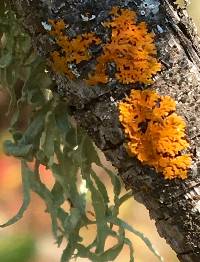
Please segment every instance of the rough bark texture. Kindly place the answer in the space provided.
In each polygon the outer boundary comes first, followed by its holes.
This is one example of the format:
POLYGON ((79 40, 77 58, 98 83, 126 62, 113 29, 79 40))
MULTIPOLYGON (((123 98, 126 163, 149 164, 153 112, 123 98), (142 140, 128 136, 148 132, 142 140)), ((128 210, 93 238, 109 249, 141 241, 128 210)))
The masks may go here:
POLYGON ((171 96, 177 101, 178 113, 184 117, 187 122, 188 129, 187 131, 193 157, 193 164, 189 173, 189 178, 185 180, 165 180, 161 174, 157 174, 153 169, 143 165, 136 159, 128 155, 124 146, 125 139, 122 127, 119 122, 116 102, 130 92, 130 87, 113 82, 105 86, 88 87, 80 80, 71 83, 64 77, 51 72, 52 78, 56 80, 59 93, 67 99, 75 117, 80 125, 85 129, 105 155, 119 171, 119 173, 127 188, 132 188, 135 199, 142 203, 148 208, 151 218, 155 220, 158 232, 176 252, 180 261, 195 262, 200 262, 200 130, 200 88, 199 84, 200 74, 200 48, 198 36, 191 20, 188 16, 186 10, 178 8, 174 1, 160 0, 147 0, 143 1, 137 0, 95 0, 91 1, 87 0, 54 0, 50 1, 46 0, 17 0, 13 3, 22 17, 24 26, 32 36, 33 43, 39 54, 48 58, 53 46, 49 40, 48 32, 43 27, 41 23, 51 18, 63 18, 69 22, 71 35, 83 32, 85 29, 102 33, 100 23, 105 20, 112 6, 128 7, 137 12, 139 20, 146 20, 150 30, 155 32, 159 59, 162 63, 162 72, 156 76, 155 81, 152 87, 162 94, 171 96), (94 14, 96 18, 89 22, 83 21, 81 14, 94 14))

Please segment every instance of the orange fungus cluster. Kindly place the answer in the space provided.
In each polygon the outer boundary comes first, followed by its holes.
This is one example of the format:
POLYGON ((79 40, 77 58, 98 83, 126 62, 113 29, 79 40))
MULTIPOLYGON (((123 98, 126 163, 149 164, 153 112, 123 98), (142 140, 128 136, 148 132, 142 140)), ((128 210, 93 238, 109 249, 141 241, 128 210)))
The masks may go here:
POLYGON ((72 63, 78 64, 82 61, 88 61, 93 57, 88 50, 92 44, 101 45, 102 51, 96 59, 96 65, 94 71, 90 72, 86 81, 89 85, 106 84, 109 80, 109 76, 107 72, 108 63, 114 63, 116 70, 115 77, 120 83, 127 84, 132 84, 138 82, 146 84, 152 83, 152 76, 156 74, 160 69, 160 64, 155 57, 156 53, 156 48, 154 42, 154 38, 153 33, 149 33, 145 22, 136 23, 136 16, 135 12, 128 9, 121 9, 117 7, 113 7, 111 13, 111 19, 103 23, 104 28, 110 28, 111 34, 110 38, 107 43, 103 43, 99 37, 93 33, 85 33, 77 36, 71 39, 64 33, 66 25, 63 20, 56 21, 50 20, 52 26, 51 35, 56 38, 56 42, 60 49, 59 51, 54 51, 51 55, 53 62, 53 66, 54 70, 66 74, 70 79, 74 77, 69 65, 72 63))
POLYGON ((176 107, 175 101, 169 96, 161 96, 155 92, 150 90, 146 90, 142 91, 138 90, 132 90, 129 97, 119 103, 120 121, 125 129, 125 131, 128 141, 127 147, 129 152, 140 160, 144 164, 154 167, 157 172, 162 172, 166 179, 180 178, 183 179, 187 178, 187 171, 191 164, 192 160, 190 154, 183 153, 189 146, 189 145, 185 138, 185 130, 186 124, 182 117, 179 116, 175 113, 176 107))
POLYGON ((69 64, 73 62, 77 64, 78 64, 83 61, 91 60, 91 56, 88 50, 89 46, 93 44, 98 44, 100 43, 100 39, 99 39, 92 33, 85 33, 81 35, 79 35, 75 38, 70 39, 64 32, 66 26, 63 20, 60 20, 56 21, 50 20, 50 22, 53 28, 53 30, 51 30, 51 35, 55 37, 56 41, 56 44, 60 47, 60 51, 54 51, 51 55, 51 56, 53 63, 53 69, 58 72, 60 73, 64 73, 69 79, 73 79, 75 77, 74 76, 70 68, 69 69, 69 64))
POLYGON ((87 82, 92 85, 100 83, 108 83, 108 76, 106 72, 107 68, 107 64, 113 61, 116 67, 116 72, 115 76, 117 80, 121 83, 126 84, 132 84, 138 82, 146 84, 152 83, 152 76, 157 73, 160 69, 160 64, 155 57, 156 53, 156 46, 155 48, 153 33, 148 33, 147 25, 144 21, 136 25, 136 16, 135 12, 128 9, 120 9, 116 7, 113 7, 111 14, 113 18, 111 21, 106 22, 102 25, 111 29, 111 41, 103 46, 103 53, 97 59, 97 63, 95 72, 89 76, 89 80, 87 82))

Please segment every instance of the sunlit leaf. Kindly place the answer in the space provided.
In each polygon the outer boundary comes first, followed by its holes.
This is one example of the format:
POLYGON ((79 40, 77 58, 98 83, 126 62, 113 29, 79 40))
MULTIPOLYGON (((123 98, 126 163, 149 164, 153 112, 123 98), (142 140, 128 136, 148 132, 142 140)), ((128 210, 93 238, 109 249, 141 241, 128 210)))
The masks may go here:
POLYGON ((121 190, 121 182, 119 176, 114 173, 107 168, 105 167, 102 168, 106 171, 106 172, 109 177, 110 177, 113 187, 114 193, 114 198, 116 204, 119 194, 120 196, 121 190))
POLYGON ((107 209, 106 204, 104 201, 104 199, 101 192, 98 192, 100 191, 96 189, 92 181, 88 175, 87 181, 86 179, 87 185, 88 187, 91 192, 92 203, 94 208, 97 226, 97 245, 96 252, 99 253, 103 252, 106 238, 107 238, 107 230, 106 215, 107 209))
POLYGON ((55 120, 54 114, 52 112, 48 112, 46 116, 45 127, 45 129, 43 133, 43 138, 41 142, 41 148, 42 148, 44 153, 49 160, 54 154, 54 142, 56 138, 57 134, 57 132, 55 120))
POLYGON ((94 163, 100 166, 101 164, 96 148, 95 149, 94 145, 87 135, 86 137, 85 135, 84 139, 81 144, 80 147, 82 157, 84 158, 87 163, 87 165, 92 165, 90 164, 94 163))
POLYGON ((107 191, 107 190, 104 184, 99 178, 93 170, 91 170, 91 174, 96 184, 99 191, 99 193, 100 191, 104 199, 104 203, 107 204, 109 203, 109 197, 107 191))

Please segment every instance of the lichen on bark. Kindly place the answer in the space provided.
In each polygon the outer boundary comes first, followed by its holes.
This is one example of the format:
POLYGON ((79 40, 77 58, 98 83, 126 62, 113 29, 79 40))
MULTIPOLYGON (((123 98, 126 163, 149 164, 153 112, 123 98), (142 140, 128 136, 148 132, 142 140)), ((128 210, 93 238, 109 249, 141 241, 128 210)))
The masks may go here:
MULTIPOLYGON (((119 171, 119 173, 127 188, 132 188, 134 197, 148 208, 151 218, 155 220, 158 231, 174 249, 180 261, 191 262, 200 262, 200 201, 196 196, 200 194, 200 114, 200 87, 199 83, 200 77, 200 49, 198 37, 192 23, 185 10, 177 9, 173 1, 161 0, 137 1, 127 0, 120 1, 116 0, 74 1, 70 0, 66 1, 17 0, 13 3, 22 17, 24 26, 32 37, 33 46, 37 49, 39 54, 47 58, 50 52, 54 50, 54 46, 49 40, 49 33, 42 27, 42 22, 57 18, 66 19, 69 25, 69 33, 72 37, 82 33, 86 30, 93 31, 100 35, 107 37, 101 24, 108 17, 112 6, 118 6, 122 8, 129 8, 137 13, 139 22, 144 20, 155 34, 155 42, 158 52, 158 57, 163 66, 162 73, 156 76, 152 87, 161 95, 170 95, 177 103, 177 113, 184 117, 188 127, 187 132, 191 146, 190 151, 193 157, 193 164, 190 170, 188 179, 183 181, 178 179, 169 181, 158 175, 153 168, 143 165, 135 158, 129 156, 124 147, 125 138, 118 116, 117 101, 123 98, 129 93, 132 86, 112 81, 103 87, 97 84, 94 88, 90 88, 80 79, 73 82, 58 74, 51 72, 51 76, 57 83, 59 93, 66 98, 78 123, 85 129, 105 155, 119 171), (83 18, 89 15, 95 18, 86 22, 83 18)), ((88 73, 88 68, 79 68, 82 78, 88 73)), ((144 87, 141 83, 138 88, 143 89, 144 87)))

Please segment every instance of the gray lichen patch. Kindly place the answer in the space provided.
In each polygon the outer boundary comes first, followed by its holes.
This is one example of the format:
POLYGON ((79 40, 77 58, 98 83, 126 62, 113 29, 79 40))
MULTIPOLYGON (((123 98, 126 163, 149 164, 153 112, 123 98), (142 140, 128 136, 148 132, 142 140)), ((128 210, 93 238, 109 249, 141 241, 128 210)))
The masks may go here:
POLYGON ((140 13, 141 15, 148 16, 152 14, 155 15, 159 12, 160 1, 156 0, 143 0, 145 1, 141 1, 141 3, 139 7, 140 13))

